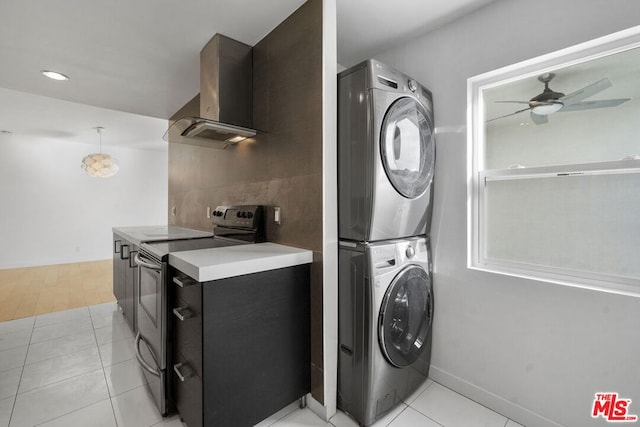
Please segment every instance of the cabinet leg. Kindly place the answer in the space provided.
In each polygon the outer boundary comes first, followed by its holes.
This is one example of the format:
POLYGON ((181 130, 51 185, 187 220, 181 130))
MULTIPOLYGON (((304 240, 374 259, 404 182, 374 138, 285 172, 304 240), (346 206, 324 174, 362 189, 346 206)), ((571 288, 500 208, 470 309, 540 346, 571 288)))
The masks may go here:
POLYGON ((300 409, 302 409, 306 408, 306 394, 299 399, 299 405, 300 409))

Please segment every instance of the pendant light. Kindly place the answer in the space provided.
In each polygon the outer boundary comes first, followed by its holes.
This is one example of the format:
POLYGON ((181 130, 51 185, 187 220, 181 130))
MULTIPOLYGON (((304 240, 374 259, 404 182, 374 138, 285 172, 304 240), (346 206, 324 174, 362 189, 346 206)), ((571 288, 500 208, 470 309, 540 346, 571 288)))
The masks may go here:
POLYGON ((103 127, 97 127, 96 129, 99 136, 100 152, 87 155, 82 159, 81 168, 89 176, 94 177, 107 178, 113 176, 118 172, 119 168, 117 164, 117 160, 113 158, 108 154, 103 154, 101 150, 103 127))

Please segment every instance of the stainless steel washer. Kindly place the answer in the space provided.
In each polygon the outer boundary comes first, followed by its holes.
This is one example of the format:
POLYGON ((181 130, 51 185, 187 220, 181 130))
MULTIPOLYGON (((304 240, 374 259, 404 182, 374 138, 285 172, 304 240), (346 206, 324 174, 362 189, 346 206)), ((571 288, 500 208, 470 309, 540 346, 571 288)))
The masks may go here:
POLYGON ((432 96, 430 91, 409 77, 375 60, 368 60, 339 74, 338 123, 339 132, 338 136, 339 238, 357 241, 375 241, 428 234, 431 216, 432 186, 435 158, 435 150, 432 96))
POLYGON ((341 241, 339 249, 339 351, 338 406, 361 424, 367 426, 378 420, 419 387, 428 377, 431 352, 431 340, 434 300, 431 278, 431 264, 428 238, 420 237, 370 243, 341 241))

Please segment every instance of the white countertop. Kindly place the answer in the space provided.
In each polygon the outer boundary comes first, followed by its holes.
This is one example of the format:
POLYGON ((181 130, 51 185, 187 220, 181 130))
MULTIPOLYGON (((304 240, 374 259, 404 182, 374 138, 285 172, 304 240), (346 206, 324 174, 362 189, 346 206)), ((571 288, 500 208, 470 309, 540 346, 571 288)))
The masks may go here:
POLYGON ((273 243, 260 243, 226 247, 177 252, 169 254, 169 264, 196 280, 202 282, 227 278, 241 275, 311 263, 313 258, 312 251, 273 243))
POLYGON ((203 237, 210 237, 214 233, 174 226, 165 225, 163 226, 143 226, 121 227, 114 227, 112 231, 127 239, 134 244, 139 245, 143 242, 170 240, 198 238, 203 237))

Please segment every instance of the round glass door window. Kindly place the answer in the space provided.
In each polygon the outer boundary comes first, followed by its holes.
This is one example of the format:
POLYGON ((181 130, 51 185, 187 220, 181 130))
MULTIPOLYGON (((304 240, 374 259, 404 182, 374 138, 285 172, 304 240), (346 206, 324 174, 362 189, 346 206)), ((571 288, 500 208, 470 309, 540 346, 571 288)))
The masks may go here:
POLYGON ((389 107, 382 123, 381 136, 381 155, 384 168, 389 180, 396 190, 403 196, 410 199, 416 198, 424 194, 432 180, 435 158, 435 147, 432 124, 423 106, 413 98, 404 97, 397 100, 389 107))
POLYGON ((412 364, 418 359, 424 350, 430 333, 433 310, 433 298, 431 292, 430 278, 424 269, 418 266, 409 266, 398 274, 391 283, 385 295, 379 316, 379 339, 382 350, 389 362, 398 367, 404 367, 412 364))

